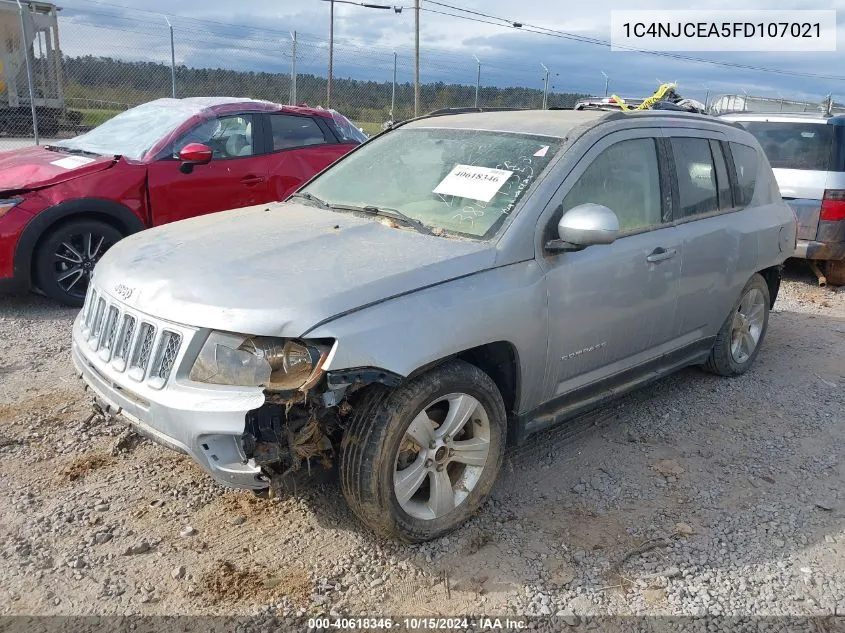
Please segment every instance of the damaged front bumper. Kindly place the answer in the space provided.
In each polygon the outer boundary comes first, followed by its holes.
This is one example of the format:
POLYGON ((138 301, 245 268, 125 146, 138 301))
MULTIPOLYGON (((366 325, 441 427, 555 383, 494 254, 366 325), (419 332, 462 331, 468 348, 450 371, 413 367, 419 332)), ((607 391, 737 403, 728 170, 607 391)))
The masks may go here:
MULTIPOLYGON (((269 486, 260 466, 244 454, 243 444, 245 421, 249 412, 261 408, 266 397, 260 388, 247 388, 198 385, 177 375, 170 378, 164 388, 133 379, 128 372, 118 372, 91 348, 85 329, 83 310, 76 319, 73 330, 72 357, 76 369, 95 395, 95 399, 103 412, 123 419, 140 434, 171 449, 191 456, 220 484, 230 487, 259 490, 269 486)), ((186 339, 192 334, 183 330, 186 339)))

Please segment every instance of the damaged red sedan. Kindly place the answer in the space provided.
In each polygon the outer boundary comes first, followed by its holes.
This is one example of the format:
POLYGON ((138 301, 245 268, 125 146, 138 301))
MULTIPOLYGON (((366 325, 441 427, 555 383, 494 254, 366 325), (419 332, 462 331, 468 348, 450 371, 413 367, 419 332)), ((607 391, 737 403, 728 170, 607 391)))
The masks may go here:
POLYGON ((204 214, 284 199, 306 181, 366 139, 365 135, 338 112, 324 109, 281 105, 265 101, 225 98, 159 99, 126 111, 85 134, 46 146, 0 153, 0 289, 36 289, 69 306, 82 306, 91 271, 102 254, 122 237, 150 227, 204 214))

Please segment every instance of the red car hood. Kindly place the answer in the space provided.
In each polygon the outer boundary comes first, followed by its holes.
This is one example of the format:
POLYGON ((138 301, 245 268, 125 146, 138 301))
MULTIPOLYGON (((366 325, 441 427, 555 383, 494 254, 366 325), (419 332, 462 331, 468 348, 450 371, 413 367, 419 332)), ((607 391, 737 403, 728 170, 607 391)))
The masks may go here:
POLYGON ((53 151, 37 146, 28 148, 0 153, 0 192, 37 189, 106 169, 115 164, 115 157, 76 155, 53 151))

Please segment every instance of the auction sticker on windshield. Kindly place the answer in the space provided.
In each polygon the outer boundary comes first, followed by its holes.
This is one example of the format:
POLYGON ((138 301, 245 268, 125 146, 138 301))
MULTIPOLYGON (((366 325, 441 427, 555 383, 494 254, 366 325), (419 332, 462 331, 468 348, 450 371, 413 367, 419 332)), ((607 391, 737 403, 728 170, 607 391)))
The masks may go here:
POLYGON ((469 165, 457 164, 432 192, 438 194, 456 196, 485 202, 489 202, 513 174, 513 171, 469 165))
POLYGON ((93 162, 96 159, 82 156, 70 156, 51 162, 52 165, 66 169, 74 169, 93 162))

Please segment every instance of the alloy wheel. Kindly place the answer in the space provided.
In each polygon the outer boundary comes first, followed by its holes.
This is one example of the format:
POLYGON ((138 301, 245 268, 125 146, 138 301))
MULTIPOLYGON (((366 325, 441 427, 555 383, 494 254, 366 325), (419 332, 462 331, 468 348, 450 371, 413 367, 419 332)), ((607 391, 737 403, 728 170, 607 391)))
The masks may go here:
POLYGON ((765 298, 762 292, 757 288, 751 288, 743 297, 734 315, 731 333, 731 354, 735 362, 742 364, 746 362, 754 352, 762 335, 765 315, 765 298))
POLYGON ((478 400, 468 394, 452 393, 441 397, 427 405, 411 422, 399 447, 394 468, 394 492, 401 508, 412 517, 428 520, 439 519, 461 504, 478 484, 489 458, 491 432, 488 414, 478 400))
POLYGON ((54 251, 53 258, 53 272, 56 283, 67 294, 76 297, 84 297, 93 271, 96 264, 109 247, 113 245, 106 236, 92 232, 86 232, 77 234, 67 234, 58 244, 54 251))

